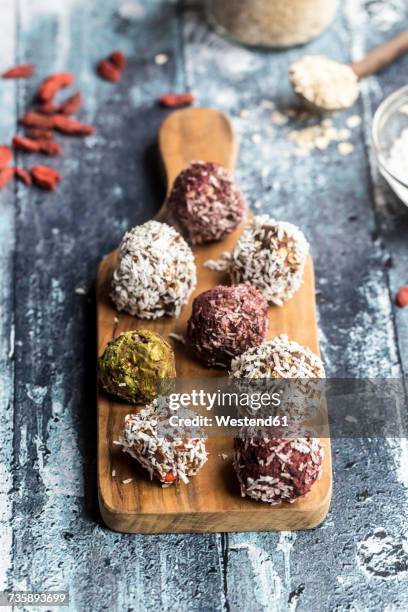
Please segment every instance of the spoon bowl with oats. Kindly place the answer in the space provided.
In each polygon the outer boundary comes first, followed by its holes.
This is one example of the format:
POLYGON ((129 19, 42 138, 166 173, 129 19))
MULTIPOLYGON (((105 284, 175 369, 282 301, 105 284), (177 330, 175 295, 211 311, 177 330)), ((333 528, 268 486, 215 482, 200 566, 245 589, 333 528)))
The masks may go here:
POLYGON ((344 110, 352 106, 359 96, 359 81, 383 69, 408 51, 408 29, 392 40, 368 53, 363 59, 349 65, 338 62, 322 56, 303 56, 290 67, 290 79, 294 90, 300 97, 306 106, 315 112, 322 113, 344 110))

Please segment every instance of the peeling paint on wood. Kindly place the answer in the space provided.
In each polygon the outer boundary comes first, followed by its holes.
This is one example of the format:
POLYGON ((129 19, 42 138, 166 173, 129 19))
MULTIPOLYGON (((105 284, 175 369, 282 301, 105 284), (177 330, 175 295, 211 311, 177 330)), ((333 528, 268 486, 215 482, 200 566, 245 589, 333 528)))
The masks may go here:
MULTIPOLYGON (((130 536, 111 533, 101 525, 97 509, 95 463, 95 321, 93 287, 97 262, 118 243, 125 228, 150 218, 159 207, 165 191, 156 165, 155 134, 166 112, 154 102, 163 92, 192 87, 202 105, 209 104, 232 115, 242 141, 238 180, 255 208, 300 224, 310 240, 317 265, 319 313, 324 356, 330 375, 402 375, 408 362, 408 311, 396 311, 391 298, 400 285, 406 284, 408 210, 399 203, 380 178, 370 148, 370 120, 381 98, 406 82, 408 57, 363 85, 363 97, 352 111, 333 117, 337 127, 344 127, 348 116, 361 114, 364 123, 352 131, 353 154, 340 160, 335 145, 323 152, 315 150, 305 160, 287 155, 289 130, 299 128, 295 122, 279 126, 269 120, 273 109, 284 110, 297 104, 287 80, 288 64, 303 53, 302 47, 269 55, 235 47, 209 31, 196 4, 164 0, 30 0, 3 0, 0 8, 3 67, 27 60, 38 65, 38 75, 26 82, 1 82, 0 131, 3 143, 13 135, 16 114, 26 108, 40 79, 58 69, 73 70, 86 102, 80 118, 96 124, 98 132, 86 141, 63 139, 65 156, 52 162, 65 176, 56 194, 46 194, 20 186, 7 188, 0 194, 0 344, 0 588, 70 589, 71 610, 227 610, 236 611, 283 610, 406 609, 408 605, 406 533, 408 488, 405 440, 333 440, 335 483, 332 511, 322 528, 295 534, 230 534, 170 536, 130 536), (130 59, 122 82, 115 87, 94 77, 94 63, 114 48, 123 49, 130 59), (163 52, 170 60, 159 66, 153 58, 163 52)), ((331 30, 307 46, 307 53, 323 53, 347 62, 408 25, 406 0, 347 0, 331 30)))

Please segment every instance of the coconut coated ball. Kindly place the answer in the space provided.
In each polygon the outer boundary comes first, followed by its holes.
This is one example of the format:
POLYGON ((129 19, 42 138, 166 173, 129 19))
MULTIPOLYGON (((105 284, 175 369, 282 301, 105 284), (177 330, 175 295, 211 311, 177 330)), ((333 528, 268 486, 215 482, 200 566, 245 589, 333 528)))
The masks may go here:
POLYGON ((309 251, 309 245, 300 229, 290 223, 277 221, 267 215, 255 216, 252 224, 243 232, 229 259, 229 272, 232 283, 249 282, 260 290, 269 303, 280 306, 297 292, 301 285, 305 266, 309 251))
POLYGON ((238 226, 243 218, 246 206, 244 199, 234 182, 232 174, 229 170, 215 163, 195 161, 179 174, 175 181, 167 203, 167 207, 172 220, 191 244, 201 244, 220 240, 238 226))
POLYGON ((314 483, 320 478, 322 470, 323 450, 319 438, 312 437, 292 438, 239 437, 234 440, 234 465, 240 485, 242 497, 248 497, 274 505, 284 502, 293 502, 309 493, 314 483))
POLYGON ((187 335, 196 356, 205 364, 210 367, 229 367, 233 358, 243 353, 250 348, 262 343, 266 336, 268 325, 268 306, 266 301, 258 290, 247 284, 241 284, 230 286, 219 286, 204 292, 194 299, 192 313, 189 320, 187 335))
POLYGON ((184 239, 172 226, 155 221, 150 221, 140 226, 137 226, 125 234, 119 247, 118 263, 113 275, 111 297, 119 311, 124 311, 139 318, 154 319, 167 315, 178 316, 182 306, 186 304, 196 284, 196 267, 193 253, 184 239))

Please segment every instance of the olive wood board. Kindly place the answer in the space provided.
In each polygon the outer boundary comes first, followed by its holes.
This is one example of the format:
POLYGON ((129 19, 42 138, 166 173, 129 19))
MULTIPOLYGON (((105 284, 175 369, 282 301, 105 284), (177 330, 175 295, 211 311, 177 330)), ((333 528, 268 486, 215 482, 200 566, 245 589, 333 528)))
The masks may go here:
MULTIPOLYGON (((120 436, 125 415, 141 408, 118 401, 98 388, 97 428, 98 432, 98 491, 101 514, 106 525, 115 531, 130 533, 234 532, 247 531, 297 530, 315 527, 325 519, 330 504, 332 485, 331 452, 329 434, 322 440, 324 455, 322 476, 307 496, 294 502, 273 506, 240 496, 239 486, 232 464, 232 437, 210 437, 207 442, 209 460, 188 485, 182 484, 162 489, 158 481, 151 481, 147 472, 112 442, 120 436)), ((171 332, 185 336, 193 298, 200 293, 219 284, 228 283, 225 273, 213 271, 202 265, 207 259, 218 259, 223 251, 231 250, 242 232, 242 226, 220 242, 193 248, 196 259, 198 284, 190 300, 178 318, 163 318, 153 321, 139 319, 116 311, 109 297, 109 288, 117 255, 115 251, 103 259, 98 270, 97 296, 98 355, 102 354, 107 343, 122 332, 140 328, 146 328, 156 331, 169 340, 174 347, 178 377, 193 378, 205 376, 223 376, 223 370, 210 370, 195 360, 187 345, 168 337, 171 332)), ((198 108, 173 112, 163 123, 159 132, 159 144, 169 188, 179 172, 191 161, 197 159, 216 162, 232 169, 235 165, 237 146, 233 128, 228 118, 215 110, 198 108)), ((310 256, 306 266, 303 285, 296 295, 282 307, 270 307, 268 339, 283 333, 319 354, 313 263, 310 256)), ((165 219, 164 206, 156 218, 165 219)))

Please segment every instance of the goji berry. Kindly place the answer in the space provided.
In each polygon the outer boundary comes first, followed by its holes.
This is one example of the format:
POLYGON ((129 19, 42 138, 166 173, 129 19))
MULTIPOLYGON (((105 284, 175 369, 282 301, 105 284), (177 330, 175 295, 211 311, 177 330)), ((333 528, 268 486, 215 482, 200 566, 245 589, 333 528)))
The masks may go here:
POLYGON ((2 78, 6 79, 21 78, 27 78, 33 75, 35 71, 35 66, 31 64, 21 64, 13 67, 9 69, 3 73, 2 78))
POLYGON ((84 135, 84 136, 92 134, 96 131, 94 127, 80 122, 65 115, 55 115, 53 118, 53 127, 61 132, 66 134, 79 135, 84 135))
POLYGON ((161 96, 160 100, 160 104, 165 107, 174 108, 190 105, 195 102, 195 97, 189 93, 177 94, 169 93, 161 96))
POLYGON ((31 186, 32 184, 32 180, 30 175, 28 171, 22 168, 18 167, 14 168, 14 173, 16 178, 27 186, 31 186))
POLYGON ((12 168, 4 168, 0 170, 0 189, 1 189, 6 186, 9 181, 10 181, 14 174, 14 169, 12 168))
POLYGON ((46 190, 55 190, 56 187, 61 180, 61 176, 57 170, 48 166, 38 165, 31 169, 32 178, 36 185, 46 190))
POLYGON ((38 143, 38 148, 39 152, 43 153, 50 156, 56 156, 60 155, 62 151, 60 145, 56 142, 52 140, 45 139, 43 140, 34 141, 38 143))
POLYGON ((68 87, 73 84, 74 78, 72 73, 66 72, 57 73, 45 79, 40 86, 38 90, 38 98, 45 102, 50 101, 58 91, 62 88, 68 87))
POLYGON ((15 136, 12 141, 13 147, 16 149, 31 153, 39 152, 39 142, 23 137, 19 136, 15 136))
POLYGON ((63 114, 68 115, 72 114, 76 112, 81 108, 82 104, 82 95, 78 92, 67 99, 66 101, 62 103, 58 111, 63 114))
POLYGON ((6 167, 10 162, 12 158, 12 153, 10 148, 6 145, 0 145, 0 169, 6 167))
POLYGON ((49 116, 43 115, 34 111, 30 111, 32 112, 27 112, 24 116, 20 118, 20 123, 27 127, 31 127, 49 129, 53 129, 54 120, 54 116, 49 116))
POLYGON ((108 81, 112 82, 116 82, 120 80, 121 76, 121 72, 111 61, 107 60, 101 60, 97 66, 97 71, 100 77, 108 81))
POLYGON ((172 472, 171 471, 167 473, 165 477, 165 482, 174 482, 176 479, 176 475, 172 472))
POLYGON ((60 112, 60 106, 56 105, 52 102, 47 102, 43 104, 42 104, 36 108, 36 112, 46 115, 53 115, 59 112, 60 112))
POLYGON ((30 139, 35 140, 52 140, 54 137, 54 133, 52 130, 48 130, 39 128, 32 128, 28 130, 27 129, 25 136, 30 139))
POLYGON ((400 288, 400 289, 397 294, 396 299, 398 306, 403 307, 408 306, 408 286, 407 286, 400 288))
POLYGON ((118 50, 114 50, 110 55, 108 59, 113 65, 121 71, 125 68, 126 64, 126 58, 123 52, 118 50))

